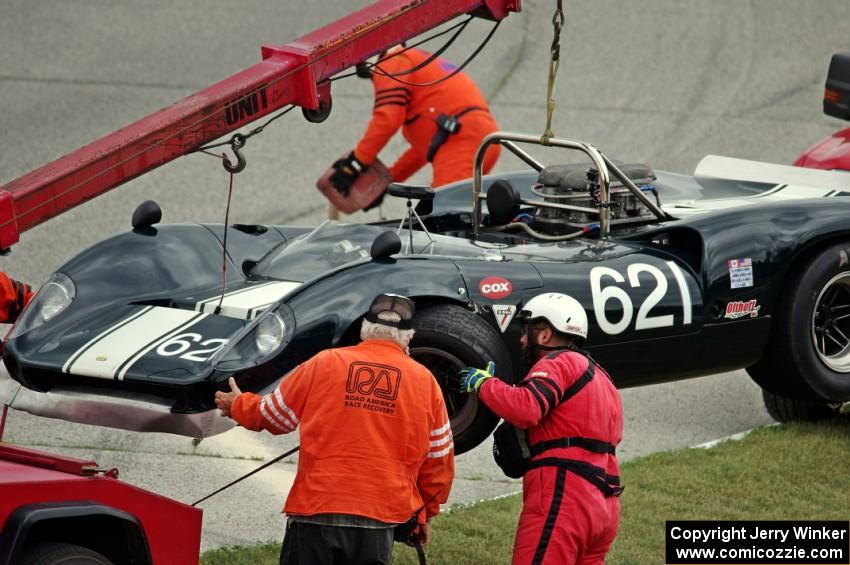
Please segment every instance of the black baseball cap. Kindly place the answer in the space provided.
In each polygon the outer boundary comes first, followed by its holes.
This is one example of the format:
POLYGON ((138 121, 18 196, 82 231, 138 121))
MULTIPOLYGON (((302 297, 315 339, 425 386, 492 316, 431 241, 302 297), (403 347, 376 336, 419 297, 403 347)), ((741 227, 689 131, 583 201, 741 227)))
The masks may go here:
POLYGON ((412 321, 415 311, 415 306, 414 302, 405 296, 389 293, 383 293, 376 296, 372 302, 368 312, 365 317, 370 322, 396 327, 400 329, 412 329, 412 321), (401 320, 397 322, 385 320, 378 318, 378 314, 389 311, 400 315, 401 320))

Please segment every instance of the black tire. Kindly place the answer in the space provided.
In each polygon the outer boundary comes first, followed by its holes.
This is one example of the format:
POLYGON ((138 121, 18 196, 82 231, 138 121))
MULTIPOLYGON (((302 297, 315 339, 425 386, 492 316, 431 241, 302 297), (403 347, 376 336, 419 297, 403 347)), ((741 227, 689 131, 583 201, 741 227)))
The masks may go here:
POLYGON ((474 449, 490 435, 498 422, 498 418, 478 400, 476 395, 459 393, 455 390, 457 371, 465 366, 484 367, 491 360, 495 362, 497 375, 504 380, 510 380, 513 374, 510 358, 500 336, 495 329, 470 311, 458 306, 445 304, 431 307, 417 313, 414 319, 415 334, 410 346, 411 356, 430 369, 437 379, 441 387, 452 426, 456 455, 474 449))
POLYGON ((839 415, 841 405, 823 402, 788 398, 763 390, 763 398, 765 407, 772 418, 779 422, 785 423, 797 421, 815 422, 833 418, 839 415))
POLYGON ((36 545, 26 550, 19 565, 113 565, 113 562, 97 552, 84 547, 68 543, 54 542, 45 542, 36 545))
POLYGON ((786 283, 784 292, 777 303, 771 338, 763 359, 747 370, 757 383, 769 392, 789 399, 827 403, 839 403, 850 400, 850 260, 850 243, 832 244, 813 255, 786 283))

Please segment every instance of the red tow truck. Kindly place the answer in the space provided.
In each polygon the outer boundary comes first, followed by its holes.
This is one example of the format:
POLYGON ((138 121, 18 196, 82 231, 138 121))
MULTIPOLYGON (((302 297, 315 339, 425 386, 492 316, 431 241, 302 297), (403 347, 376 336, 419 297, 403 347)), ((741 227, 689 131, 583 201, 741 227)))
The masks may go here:
POLYGON ((199 558, 202 513, 199 509, 133 486, 119 480, 117 469, 99 469, 95 462, 0 443, 0 564, 41 564, 66 563, 142 565, 156 563, 182 564, 197 563, 199 558))
MULTIPOLYGON (((285 45, 265 45, 262 49, 263 61, 0 187, 0 249, 5 250, 18 241, 21 233, 43 222, 228 133, 291 104, 300 106, 307 120, 320 123, 331 111, 330 77, 374 55, 465 13, 497 21, 521 9, 521 0, 379 0, 373 4, 285 45)), ((116 469, 99 469, 96 463, 1 443, 7 408, 0 405, 0 565, 69 563, 98 565, 121 564, 197 564, 199 559, 202 511, 120 481, 116 469)))

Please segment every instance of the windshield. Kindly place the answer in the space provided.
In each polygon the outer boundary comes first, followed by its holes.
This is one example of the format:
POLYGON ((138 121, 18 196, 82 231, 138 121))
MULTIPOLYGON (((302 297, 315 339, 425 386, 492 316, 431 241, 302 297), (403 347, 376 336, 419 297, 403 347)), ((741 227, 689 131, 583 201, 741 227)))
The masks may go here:
MULTIPOLYGON (((360 224, 348 224, 326 221, 315 229, 270 251, 253 269, 252 274, 256 276, 300 282, 305 282, 333 269, 352 263, 370 259, 371 246, 376 237, 387 230, 396 232, 395 228, 360 224)), ((461 237, 425 233, 413 230, 411 250, 410 230, 402 229, 400 235, 402 247, 399 255, 418 256, 438 256, 454 258, 466 258, 490 261, 518 260, 543 261, 562 261, 573 255, 579 255, 594 250, 599 244, 582 240, 553 243, 528 243, 521 245, 510 245, 471 240, 461 237)))
POLYGON ((377 226, 338 223, 330 221, 326 221, 315 229, 285 244, 270 251, 253 269, 253 275, 304 282, 318 276, 327 271, 349 263, 370 258, 370 249, 373 241, 385 229, 377 226))

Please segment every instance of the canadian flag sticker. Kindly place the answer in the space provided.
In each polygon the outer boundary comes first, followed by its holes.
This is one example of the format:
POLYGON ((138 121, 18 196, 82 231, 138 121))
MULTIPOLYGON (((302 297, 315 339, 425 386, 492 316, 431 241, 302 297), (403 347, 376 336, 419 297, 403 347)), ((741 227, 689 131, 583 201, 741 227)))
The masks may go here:
POLYGON ((496 321, 501 333, 505 332, 512 319, 513 319, 517 309, 516 305, 493 305, 493 311, 496 321))

